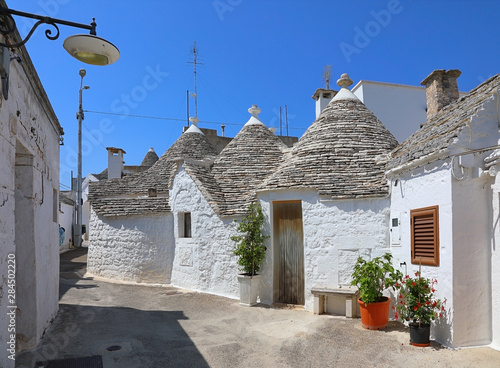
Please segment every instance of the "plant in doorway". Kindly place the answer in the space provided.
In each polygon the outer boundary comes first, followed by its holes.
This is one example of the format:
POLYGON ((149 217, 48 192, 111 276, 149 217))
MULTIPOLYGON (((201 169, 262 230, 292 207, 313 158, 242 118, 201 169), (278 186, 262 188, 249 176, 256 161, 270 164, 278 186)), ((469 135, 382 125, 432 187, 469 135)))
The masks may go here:
POLYGON ((240 304, 248 306, 257 304, 258 288, 260 277, 257 273, 260 269, 265 256, 266 249, 264 242, 269 237, 263 234, 264 217, 260 203, 256 202, 252 202, 248 208, 244 218, 240 221, 234 220, 239 223, 237 229, 240 235, 231 236, 231 240, 238 242, 233 252, 238 258, 238 264, 242 273, 238 275, 238 279, 240 287, 240 304))
POLYGON ((395 309, 395 318, 408 323, 410 328, 410 344, 417 346, 430 346, 430 328, 431 322, 442 317, 445 309, 446 298, 442 301, 434 296, 437 279, 422 278, 420 270, 415 273, 414 278, 407 275, 401 278, 399 282, 395 284, 395 288, 398 292, 398 298, 395 309))
POLYGON ((361 318, 362 326, 367 329, 383 329, 388 325, 389 314, 390 298, 384 296, 383 291, 388 288, 393 287, 402 276, 402 274, 399 270, 395 270, 391 262, 392 256, 389 252, 380 257, 376 257, 370 261, 366 261, 361 257, 358 258, 353 270, 351 285, 355 285, 359 288, 360 296, 358 302, 360 306, 361 318))

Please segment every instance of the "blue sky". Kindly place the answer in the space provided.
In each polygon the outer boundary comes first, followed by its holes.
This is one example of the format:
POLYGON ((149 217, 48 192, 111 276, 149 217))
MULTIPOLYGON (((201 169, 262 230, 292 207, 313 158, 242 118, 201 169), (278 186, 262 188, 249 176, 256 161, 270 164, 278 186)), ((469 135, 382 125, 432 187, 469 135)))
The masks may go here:
MULTIPOLYGON (((316 89, 324 87, 322 72, 325 65, 332 65, 332 87, 341 73, 348 73, 356 84, 360 79, 412 85, 418 85, 434 69, 460 69, 463 73, 458 82, 461 91, 468 91, 500 71, 499 22, 500 2, 495 0, 457 1, 381 0, 360 1, 312 0, 127 0, 116 1, 94 0, 25 0, 17 2, 7 0, 8 6, 15 9, 86 24, 96 17, 98 36, 108 39, 120 49, 121 57, 115 64, 104 67, 86 65, 70 57, 62 47, 63 40, 70 35, 87 31, 60 25, 61 36, 55 41, 46 40, 43 31, 48 28, 41 26, 27 44, 27 48, 65 133, 61 154, 61 190, 70 185, 70 175, 77 173, 77 124, 78 92, 80 85, 79 68, 85 68, 87 72, 84 82, 91 89, 83 91, 83 109, 92 111, 85 114, 83 133, 83 175, 100 172, 107 167, 107 146, 120 147, 126 151, 126 165, 138 165, 151 146, 160 157, 180 135, 186 119, 186 91, 194 92, 191 48, 196 40, 199 51, 198 86, 198 126, 220 130, 220 124, 225 123, 227 136, 235 136, 249 117, 247 110, 254 103, 262 109, 261 120, 269 126, 279 127, 279 107, 288 106, 289 135, 301 136, 315 118, 314 101, 310 98, 316 89)), ((26 35, 34 21, 15 17, 20 33, 26 35)), ((194 100, 190 98, 191 115, 194 115, 194 100)))

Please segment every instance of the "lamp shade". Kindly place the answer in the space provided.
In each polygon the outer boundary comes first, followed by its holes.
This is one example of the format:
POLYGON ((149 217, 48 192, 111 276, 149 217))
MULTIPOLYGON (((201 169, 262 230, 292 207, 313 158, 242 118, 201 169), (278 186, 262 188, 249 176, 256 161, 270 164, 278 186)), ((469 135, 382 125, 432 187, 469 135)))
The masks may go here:
POLYGON ((95 65, 108 65, 112 64, 118 60, 120 55, 119 50, 110 42, 94 35, 86 34, 72 35, 64 40, 63 46, 70 55, 85 63, 95 65))

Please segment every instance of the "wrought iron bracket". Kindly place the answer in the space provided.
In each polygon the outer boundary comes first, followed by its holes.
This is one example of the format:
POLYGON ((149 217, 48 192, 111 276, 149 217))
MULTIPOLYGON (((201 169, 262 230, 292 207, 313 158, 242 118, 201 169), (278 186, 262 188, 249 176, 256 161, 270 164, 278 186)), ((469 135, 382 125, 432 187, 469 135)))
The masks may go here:
POLYGON ((82 24, 44 16, 19 11, 0 6, 0 33, 5 36, 13 33, 16 27, 15 21, 11 15, 14 15, 38 20, 29 32, 25 39, 18 43, 12 44, 0 43, 0 46, 11 48, 17 48, 25 44, 30 38, 38 26, 45 24, 49 25, 55 28, 56 34, 52 36, 52 30, 46 28, 45 33, 46 37, 50 40, 56 40, 60 34, 57 24, 89 30, 91 35, 96 35, 96 28, 95 17, 90 25, 82 24))

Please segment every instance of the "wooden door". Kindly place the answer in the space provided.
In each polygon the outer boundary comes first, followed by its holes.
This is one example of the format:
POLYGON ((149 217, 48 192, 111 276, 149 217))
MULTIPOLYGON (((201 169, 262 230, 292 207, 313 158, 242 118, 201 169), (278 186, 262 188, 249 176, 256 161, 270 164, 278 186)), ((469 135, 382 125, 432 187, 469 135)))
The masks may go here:
POLYGON ((292 202, 273 202, 273 232, 274 254, 274 301, 280 303, 304 305, 304 260, 303 237, 302 210, 300 201, 292 202))

